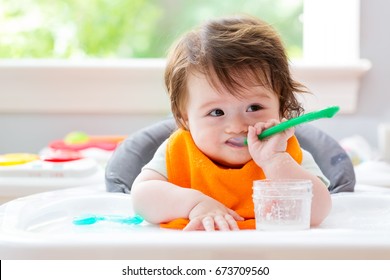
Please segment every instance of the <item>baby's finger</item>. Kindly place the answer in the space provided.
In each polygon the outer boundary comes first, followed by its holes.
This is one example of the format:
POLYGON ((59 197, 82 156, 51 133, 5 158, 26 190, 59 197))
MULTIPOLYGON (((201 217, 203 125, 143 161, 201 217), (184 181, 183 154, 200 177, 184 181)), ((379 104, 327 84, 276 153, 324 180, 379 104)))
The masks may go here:
POLYGON ((247 143, 250 149, 250 147, 251 147, 259 141, 258 134, 259 136, 261 130, 257 130, 255 127, 251 126, 248 127, 247 143))
POLYGON ((193 231, 203 229, 202 219, 200 218, 195 218, 191 220, 190 221, 183 229, 183 231, 193 231))
POLYGON ((214 221, 216 225, 220 231, 229 231, 230 229, 230 227, 228 223, 223 216, 219 215, 217 215, 214 217, 214 221))
POLYGON ((239 228, 236 221, 231 215, 227 214, 225 215, 225 219, 229 226, 231 230, 236 231, 234 230, 239 230, 239 228))
POLYGON ((269 120, 265 123, 264 124, 264 129, 266 129, 274 126, 280 123, 280 121, 275 119, 271 119, 269 120))
POLYGON ((232 209, 228 209, 228 214, 232 216, 235 220, 242 221, 245 219, 242 217, 233 210, 232 209))
POLYGON ((295 132, 295 128, 291 127, 293 128, 290 128, 286 130, 285 129, 285 133, 287 137, 288 138, 289 138, 293 136, 295 132))
POLYGON ((204 227, 205 231, 215 231, 214 219, 212 217, 208 216, 207 216, 203 218, 202 221, 203 229, 204 227))

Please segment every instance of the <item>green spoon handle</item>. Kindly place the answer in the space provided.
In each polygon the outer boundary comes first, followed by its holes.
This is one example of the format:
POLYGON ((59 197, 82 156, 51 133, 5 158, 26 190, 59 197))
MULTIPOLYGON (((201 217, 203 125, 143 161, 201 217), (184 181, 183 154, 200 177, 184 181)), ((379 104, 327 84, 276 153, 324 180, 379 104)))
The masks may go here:
POLYGON ((258 137, 261 140, 268 137, 300 124, 316 120, 322 118, 330 118, 334 116, 339 110, 340 108, 337 106, 333 106, 322 110, 316 111, 314 111, 286 121, 274 126, 267 129, 262 132, 258 137))

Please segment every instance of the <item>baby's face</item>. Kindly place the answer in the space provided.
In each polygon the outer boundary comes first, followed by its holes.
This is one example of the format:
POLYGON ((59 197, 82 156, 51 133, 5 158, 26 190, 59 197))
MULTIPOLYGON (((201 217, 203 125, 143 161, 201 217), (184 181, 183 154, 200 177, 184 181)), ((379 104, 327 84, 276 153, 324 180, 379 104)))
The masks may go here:
POLYGON ((248 126, 271 119, 276 119, 280 120, 279 109, 279 101, 276 95, 270 90, 262 86, 247 87, 249 88, 244 90, 245 98, 238 98, 232 95, 225 90, 219 92, 211 86, 204 75, 200 74, 191 74, 187 82, 189 95, 186 106, 187 111, 185 115, 185 120, 195 143, 202 152, 215 162, 220 165, 232 168, 238 168, 242 166, 251 159, 247 146, 237 145, 231 139, 239 137, 247 137, 248 126))

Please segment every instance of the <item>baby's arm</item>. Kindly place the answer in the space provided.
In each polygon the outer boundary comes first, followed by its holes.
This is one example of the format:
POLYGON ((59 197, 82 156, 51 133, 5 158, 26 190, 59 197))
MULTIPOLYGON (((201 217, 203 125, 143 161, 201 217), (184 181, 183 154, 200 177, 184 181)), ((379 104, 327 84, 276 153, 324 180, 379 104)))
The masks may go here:
POLYGON ((329 192, 322 180, 305 169, 299 164, 285 151, 287 146, 287 140, 293 135, 294 130, 290 129, 263 140, 260 141, 256 136, 263 130, 278 123, 278 121, 272 120, 263 124, 257 124, 256 127, 249 127, 248 136, 248 147, 253 159, 263 170, 268 180, 269 179, 281 179, 285 178, 294 179, 308 179, 312 181, 313 185, 313 194, 311 214, 311 225, 314 226, 319 225, 327 216, 331 208, 331 200, 329 192))
POLYGON ((144 169, 134 182, 132 188, 132 199, 134 210, 146 220, 152 223, 156 223, 167 222, 179 218, 189 218, 190 222, 184 230, 192 230, 203 229, 209 231, 215 230, 216 227, 222 230, 234 230, 238 229, 236 220, 243 219, 232 210, 227 208, 219 202, 205 195, 199 191, 192 189, 179 187, 167 181, 165 177, 152 170, 144 169))

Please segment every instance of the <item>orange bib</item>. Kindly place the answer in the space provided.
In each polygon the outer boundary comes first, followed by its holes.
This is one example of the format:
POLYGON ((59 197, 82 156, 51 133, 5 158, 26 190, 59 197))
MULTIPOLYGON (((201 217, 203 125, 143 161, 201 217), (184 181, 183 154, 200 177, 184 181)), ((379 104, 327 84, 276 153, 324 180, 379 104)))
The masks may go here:
MULTIPOLYGON (((247 163, 240 169, 232 169, 220 167, 213 162, 198 149, 193 140, 190 133, 180 128, 169 138, 166 153, 166 160, 168 181, 180 187, 191 188, 198 190, 222 203, 227 207, 235 211, 246 220, 237 222, 240 229, 255 229, 254 208, 252 197, 253 189, 252 191, 253 181, 266 178, 261 168, 252 160, 247 163)), ((287 152, 300 164, 302 160, 302 152, 295 135, 288 140, 287 152)), ((169 222, 160 224, 160 226, 165 228, 182 229, 188 224, 189 220, 181 218, 169 222)))

